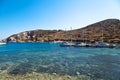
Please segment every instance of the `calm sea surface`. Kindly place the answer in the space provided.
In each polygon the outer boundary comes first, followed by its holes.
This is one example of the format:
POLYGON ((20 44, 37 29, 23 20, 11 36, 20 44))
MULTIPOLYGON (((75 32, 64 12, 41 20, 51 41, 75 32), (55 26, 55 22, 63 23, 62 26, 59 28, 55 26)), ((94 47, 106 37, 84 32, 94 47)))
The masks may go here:
POLYGON ((71 76, 84 75, 89 76, 95 80, 97 79, 106 80, 120 80, 120 49, 114 49, 116 48, 111 49, 107 48, 91 48, 65 47, 61 47, 60 48, 59 43, 40 43, 38 42, 34 43, 30 42, 32 43, 8 43, 5 45, 0 46, 0 70, 7 70, 8 72, 8 74, 21 75, 25 75, 25 74, 34 72, 41 73, 47 73, 51 74, 55 73, 59 75, 66 75, 66 74, 71 76))

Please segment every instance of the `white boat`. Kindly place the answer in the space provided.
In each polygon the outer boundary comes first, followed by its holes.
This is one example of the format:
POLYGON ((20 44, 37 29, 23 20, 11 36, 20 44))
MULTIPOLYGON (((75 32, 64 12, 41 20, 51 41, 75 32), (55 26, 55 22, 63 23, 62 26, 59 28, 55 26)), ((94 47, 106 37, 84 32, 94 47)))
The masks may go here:
POLYGON ((74 46, 76 47, 87 47, 88 44, 87 44, 83 42, 81 43, 79 43, 74 46))
POLYGON ((62 47, 66 47, 75 46, 77 44, 73 42, 64 42, 59 45, 62 47))
POLYGON ((80 43, 78 43, 74 46, 77 47, 87 47, 91 45, 87 43, 86 30, 83 30, 83 41, 80 43))
POLYGON ((62 43, 64 41, 53 41, 53 43, 62 43))
POLYGON ((106 48, 113 48, 117 46, 116 44, 104 42, 104 36, 103 31, 103 27, 101 25, 101 34, 102 38, 101 36, 102 40, 100 42, 96 42, 92 44, 91 43, 91 47, 106 48))
MULTIPOLYGON (((61 43, 60 46, 63 47, 68 47, 75 46, 77 44, 73 42, 72 39, 72 34, 69 33, 70 37, 70 41, 66 41, 61 43)), ((72 26, 71 29, 72 31, 72 26)))
POLYGON ((5 45, 7 43, 1 42, 0 41, 0 45, 5 45))
POLYGON ((114 48, 118 45, 115 44, 103 42, 98 42, 91 44, 90 48, 91 47, 95 47, 102 48, 114 48))

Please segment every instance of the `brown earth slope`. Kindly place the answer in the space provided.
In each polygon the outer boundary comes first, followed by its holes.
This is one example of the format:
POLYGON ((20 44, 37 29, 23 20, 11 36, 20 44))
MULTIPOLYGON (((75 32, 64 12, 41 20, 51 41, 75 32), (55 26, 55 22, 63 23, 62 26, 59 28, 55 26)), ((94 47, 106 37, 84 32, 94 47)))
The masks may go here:
POLYGON ((33 41, 55 41, 53 40, 57 41, 61 40, 63 41, 67 41, 71 40, 76 41, 82 41, 84 40, 92 42, 96 41, 100 41, 103 40, 107 42, 120 42, 120 20, 116 19, 109 19, 105 20, 89 25, 83 28, 78 29, 69 31, 57 30, 39 30, 27 31, 12 35, 9 37, 3 40, 5 42, 10 42, 8 41, 17 42, 22 42, 26 41, 24 42, 33 41), (103 38, 102 36, 103 34, 103 38))

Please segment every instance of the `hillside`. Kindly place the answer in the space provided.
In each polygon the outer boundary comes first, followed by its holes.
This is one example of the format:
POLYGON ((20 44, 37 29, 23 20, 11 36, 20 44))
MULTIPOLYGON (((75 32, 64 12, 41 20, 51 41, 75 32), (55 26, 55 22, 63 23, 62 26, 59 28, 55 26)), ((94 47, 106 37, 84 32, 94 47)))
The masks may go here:
POLYGON ((107 42, 120 42, 120 20, 116 19, 109 19, 105 20, 89 25, 83 28, 78 29, 69 31, 57 30, 37 30, 27 31, 12 35, 9 37, 3 40, 5 42, 10 42, 8 41, 17 42, 22 42, 26 41, 24 42, 39 41, 55 41, 53 40, 59 41, 57 40, 67 41, 71 40, 76 41, 83 41, 83 39, 84 39, 89 42, 100 41, 102 40, 102 34, 103 36, 103 40, 107 42))

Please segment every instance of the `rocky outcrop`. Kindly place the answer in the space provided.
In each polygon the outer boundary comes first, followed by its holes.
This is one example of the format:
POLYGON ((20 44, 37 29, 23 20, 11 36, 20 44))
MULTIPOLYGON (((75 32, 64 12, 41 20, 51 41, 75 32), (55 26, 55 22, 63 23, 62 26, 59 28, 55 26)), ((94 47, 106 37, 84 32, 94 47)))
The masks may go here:
POLYGON ((103 40, 107 42, 120 42, 120 20, 116 19, 108 19, 106 20, 105 20, 89 25, 83 28, 78 29, 69 31, 57 30, 39 30, 27 31, 12 35, 9 37, 3 40, 5 42, 10 42, 8 41, 17 42, 23 42, 38 41, 55 41, 53 40, 57 41, 61 40, 63 41, 67 41, 71 40, 76 41, 83 41, 83 39, 90 42, 99 41, 103 40))
POLYGON ((59 31, 56 30, 35 30, 31 31, 27 31, 16 34, 12 35, 6 39, 2 41, 9 42, 9 41, 16 42, 23 42, 36 41, 49 41, 50 39, 50 35, 55 33, 59 31))

